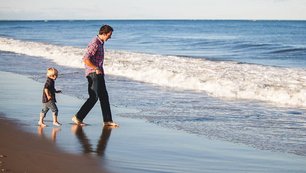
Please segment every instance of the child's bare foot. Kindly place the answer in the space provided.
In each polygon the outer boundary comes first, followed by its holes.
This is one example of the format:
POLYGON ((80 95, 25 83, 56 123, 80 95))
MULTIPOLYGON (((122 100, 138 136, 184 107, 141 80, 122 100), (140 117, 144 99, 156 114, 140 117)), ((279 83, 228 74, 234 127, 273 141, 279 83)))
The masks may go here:
POLYGON ((76 125, 85 126, 85 123, 81 122, 83 121, 78 120, 76 116, 74 116, 73 115, 72 120, 76 125))
POLYGON ((39 120, 38 125, 42 127, 46 127, 48 125, 44 124, 41 120, 40 122, 39 120))
POLYGON ((57 122, 53 122, 54 127, 55 126, 59 126, 58 127, 62 125, 61 123, 57 122))
POLYGON ((119 127, 119 124, 112 122, 104 122, 104 126, 115 127, 119 127))

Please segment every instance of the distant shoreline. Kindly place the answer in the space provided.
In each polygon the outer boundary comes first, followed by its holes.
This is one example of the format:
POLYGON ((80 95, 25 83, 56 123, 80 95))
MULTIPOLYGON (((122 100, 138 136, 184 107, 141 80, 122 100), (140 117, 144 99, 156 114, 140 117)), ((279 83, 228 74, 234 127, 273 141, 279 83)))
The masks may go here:
POLYGON ((228 21, 244 21, 248 22, 261 21, 267 21, 272 22, 270 21, 281 22, 306 22, 306 19, 102 19, 104 20, 100 19, 0 19, 0 22, 44 22, 50 22, 67 21, 71 22, 76 21, 223 21, 221 22, 228 21))

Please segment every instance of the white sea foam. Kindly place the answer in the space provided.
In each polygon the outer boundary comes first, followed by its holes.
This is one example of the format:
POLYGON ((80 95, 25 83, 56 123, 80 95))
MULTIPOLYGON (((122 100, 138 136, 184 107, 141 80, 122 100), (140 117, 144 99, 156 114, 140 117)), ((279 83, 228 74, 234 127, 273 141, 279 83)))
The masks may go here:
MULTIPOLYGON (((197 59, 184 57, 170 56, 136 53, 121 51, 106 51, 105 70, 107 74, 122 76, 135 80, 173 88, 201 91, 205 91, 212 96, 233 99, 252 99, 270 102, 284 106, 289 106, 306 108, 306 69, 281 68, 249 64, 241 64, 234 62, 210 61, 203 59, 197 59)), ((66 46, 61 46, 42 43, 17 40, 0 37, 0 51, 6 51, 50 59, 60 65, 80 68, 84 67, 81 60, 84 50, 79 48, 66 46)))

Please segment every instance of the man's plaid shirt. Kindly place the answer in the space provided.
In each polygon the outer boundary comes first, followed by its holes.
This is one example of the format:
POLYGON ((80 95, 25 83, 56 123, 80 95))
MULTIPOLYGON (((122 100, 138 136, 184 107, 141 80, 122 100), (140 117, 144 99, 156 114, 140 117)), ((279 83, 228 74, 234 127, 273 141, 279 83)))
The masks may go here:
MULTIPOLYGON (((83 58, 83 62, 85 59, 89 59, 93 64, 101 69, 103 75, 104 73, 103 67, 104 55, 104 43, 97 35, 96 37, 92 39, 92 40, 88 45, 86 52, 83 58)), ((87 77, 90 73, 96 72, 95 71, 95 69, 90 67, 85 64, 85 72, 87 77)))

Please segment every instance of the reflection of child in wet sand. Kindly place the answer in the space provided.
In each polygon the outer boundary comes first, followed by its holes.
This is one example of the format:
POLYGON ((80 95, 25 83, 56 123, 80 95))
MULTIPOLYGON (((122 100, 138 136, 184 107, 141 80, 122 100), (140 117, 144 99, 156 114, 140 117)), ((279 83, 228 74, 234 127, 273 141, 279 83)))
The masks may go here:
POLYGON ((44 119, 46 116, 46 115, 50 108, 51 109, 53 116, 53 125, 57 126, 61 126, 61 124, 59 123, 57 118, 58 114, 58 109, 55 103, 56 103, 55 93, 61 93, 61 91, 55 89, 55 81, 58 75, 58 73, 57 69, 53 68, 48 68, 47 73, 47 79, 44 86, 43 92, 42 103, 43 101, 43 106, 42 110, 40 114, 40 118, 37 124, 43 127, 47 126, 44 123, 44 119))
MULTIPOLYGON (((57 134, 61 129, 58 127, 54 128, 53 127, 51 134, 51 139, 54 143, 56 140, 56 136, 57 134)), ((37 133, 38 131, 38 136, 45 138, 44 131, 43 129, 45 128, 42 126, 38 126, 37 133)))

